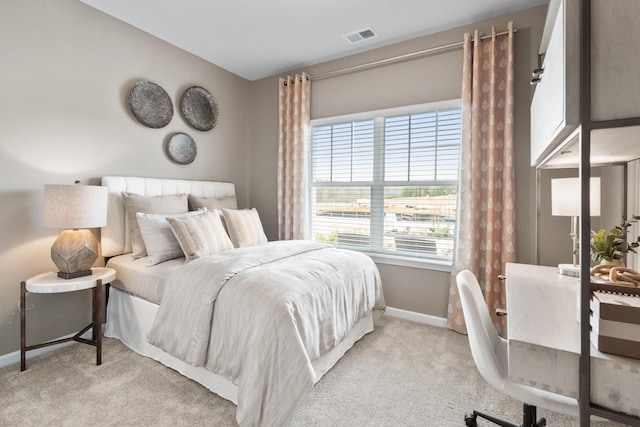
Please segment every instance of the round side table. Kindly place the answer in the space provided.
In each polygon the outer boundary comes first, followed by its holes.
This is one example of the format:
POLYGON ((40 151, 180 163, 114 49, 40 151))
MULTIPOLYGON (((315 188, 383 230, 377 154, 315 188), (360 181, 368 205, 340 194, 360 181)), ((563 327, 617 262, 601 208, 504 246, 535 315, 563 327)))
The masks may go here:
POLYGON ((26 355, 27 351, 71 341, 75 341, 96 346, 96 365, 101 365, 102 335, 101 328, 104 285, 115 280, 116 274, 115 270, 110 268, 93 268, 91 275, 69 279, 59 278, 55 272, 48 272, 34 276, 21 283, 20 298, 21 326, 21 371, 26 370, 26 355), (73 336, 35 345, 26 346, 26 292, 37 293, 61 293, 77 291, 91 289, 93 294, 92 311, 92 323, 87 326, 73 336), (92 329, 92 339, 80 338, 88 329, 92 329))

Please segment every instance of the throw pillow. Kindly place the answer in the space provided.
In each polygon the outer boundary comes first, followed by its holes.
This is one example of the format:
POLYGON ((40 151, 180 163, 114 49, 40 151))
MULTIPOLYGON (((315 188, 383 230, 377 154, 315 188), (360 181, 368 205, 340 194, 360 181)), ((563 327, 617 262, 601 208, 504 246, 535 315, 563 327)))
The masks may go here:
POLYGON ((257 211, 255 208, 250 210, 246 209, 238 210, 222 209, 224 218, 231 240, 236 248, 251 246, 259 244, 266 243, 267 239, 257 211))
POLYGON ((233 245, 225 231, 222 224, 219 213, 215 210, 206 210, 200 215, 180 217, 167 217, 168 222, 185 256, 187 262, 224 251, 233 249, 233 245))
POLYGON ((220 209, 224 208, 229 209, 237 209, 237 200, 235 196, 218 198, 216 197, 206 197, 196 196, 190 193, 188 197, 189 205, 191 210, 195 210, 203 208, 212 209, 220 209))
POLYGON ((139 212, 136 215, 139 228, 148 256, 148 266, 152 266, 168 260, 183 257, 184 253, 169 224, 166 218, 180 218, 201 215, 205 210, 198 210, 185 213, 168 215, 164 214, 151 214, 139 212))
POLYGON ((140 233, 136 216, 137 212, 148 213, 156 213, 169 214, 184 213, 188 211, 188 201, 187 194, 179 194, 155 196, 146 196, 138 194, 125 192, 123 190, 122 197, 125 205, 131 228, 131 237, 132 249, 134 258, 139 258, 147 255, 142 237, 140 233))

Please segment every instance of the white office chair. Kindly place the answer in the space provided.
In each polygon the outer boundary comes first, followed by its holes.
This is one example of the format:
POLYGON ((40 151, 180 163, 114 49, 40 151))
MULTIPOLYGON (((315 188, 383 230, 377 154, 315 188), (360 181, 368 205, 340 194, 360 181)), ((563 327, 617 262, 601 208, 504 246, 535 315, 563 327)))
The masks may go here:
MULTIPOLYGON (((538 389, 509 381, 508 376, 508 354, 507 341, 499 336, 491 320, 487 306, 479 284, 474 274, 467 270, 459 273, 456 278, 466 324, 469 341, 474 361, 479 371, 486 381, 499 391, 517 400, 524 402, 523 411, 523 427, 546 426, 546 419, 536 420, 536 405, 550 410, 569 415, 578 416, 579 410, 577 400, 558 394, 538 389)), ((519 427, 519 426, 473 410, 472 414, 465 415, 465 422, 468 427, 476 427, 476 418, 480 416, 498 425, 506 427, 519 427)))

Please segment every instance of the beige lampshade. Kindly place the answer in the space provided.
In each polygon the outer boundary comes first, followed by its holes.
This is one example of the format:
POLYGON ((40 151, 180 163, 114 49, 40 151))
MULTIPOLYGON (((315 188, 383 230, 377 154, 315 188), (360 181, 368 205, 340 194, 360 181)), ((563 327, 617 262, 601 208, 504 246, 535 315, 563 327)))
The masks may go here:
MULTIPOLYGON (((579 178, 560 178, 551 180, 552 206, 552 215, 557 216, 580 216, 580 197, 581 191, 579 178)), ((600 216, 600 177, 592 177, 590 180, 590 216, 600 216)))
POLYGON ((44 185, 44 227, 66 229, 95 228, 105 226, 107 222, 107 188, 100 186, 78 185, 44 185))
POLYGON ((77 185, 45 185, 44 192, 44 226, 52 228, 62 228, 67 229, 58 236, 51 249, 52 260, 59 269, 58 276, 67 279, 84 276, 91 274, 91 268, 97 259, 99 254, 98 242, 90 231, 85 229, 105 226, 107 222, 107 188, 98 186, 77 185))

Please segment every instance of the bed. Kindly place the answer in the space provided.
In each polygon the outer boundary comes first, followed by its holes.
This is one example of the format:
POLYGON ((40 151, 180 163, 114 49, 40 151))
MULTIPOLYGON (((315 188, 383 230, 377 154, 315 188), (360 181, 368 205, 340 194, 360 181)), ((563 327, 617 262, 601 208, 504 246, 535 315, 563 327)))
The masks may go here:
POLYGON ((308 241, 267 242, 255 210, 237 209, 234 184, 218 182, 107 176, 101 181, 108 189, 108 225, 101 230, 102 253, 118 274, 109 291, 105 336, 119 339, 137 353, 159 361, 237 405, 236 420, 240 426, 277 426, 283 424, 317 382, 359 339, 373 330, 375 321, 385 308, 379 274, 372 260, 362 253, 337 249, 331 245, 308 241), (140 251, 141 242, 147 244, 144 252, 140 251))

